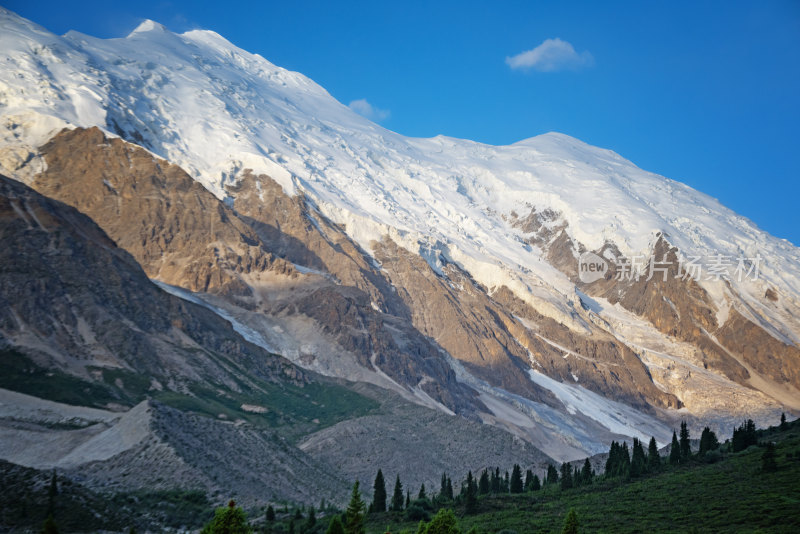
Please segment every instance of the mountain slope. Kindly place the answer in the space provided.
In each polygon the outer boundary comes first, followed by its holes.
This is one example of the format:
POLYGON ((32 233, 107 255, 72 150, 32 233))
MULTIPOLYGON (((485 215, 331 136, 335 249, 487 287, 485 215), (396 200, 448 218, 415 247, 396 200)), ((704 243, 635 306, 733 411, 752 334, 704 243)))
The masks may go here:
MULTIPOLYGON (((451 409, 472 396, 473 415, 549 447, 560 458, 596 451, 611 435, 636 435, 640 427, 665 437, 676 418, 696 413, 723 427, 746 414, 759 419, 786 408, 800 409, 800 321, 800 249, 766 234, 713 199, 686 186, 642 170, 620 156, 560 134, 546 134, 501 148, 451 138, 411 139, 386 130, 354 114, 312 81, 238 48, 211 31, 194 31, 178 35, 149 20, 125 38, 104 40, 71 32, 60 38, 4 9, 0 15, 0 47, 10 68, 1 72, 3 126, 0 163, 16 176, 45 188, 52 150, 40 149, 62 127, 100 127, 179 165, 237 213, 270 253, 296 265, 285 267, 319 277, 320 292, 293 295, 243 279, 253 300, 249 304, 230 294, 199 296, 230 313, 296 362, 338 376, 376 376, 384 367, 393 380, 413 388, 418 402, 438 402, 451 409), (640 275, 650 256, 668 254, 670 283, 658 284, 658 279, 616 282, 613 271, 638 257, 640 275), (727 275, 688 280, 679 261, 722 257, 730 262, 727 275), (578 255, 593 250, 611 264, 605 279, 584 285, 577 277, 578 255), (348 351, 362 347, 354 366, 344 367, 321 347, 330 339, 348 351), (758 278, 734 276, 739 258, 746 268, 758 263, 758 278), (406 366, 428 370, 398 381, 406 366), (323 339, 308 324, 325 325, 323 339), (412 356, 397 359, 394 344, 412 356), (436 354, 441 347, 450 368, 436 354)), ((72 194, 70 202, 91 208, 91 199, 72 194)), ((135 239, 122 227, 116 240, 135 239)), ((112 192, 92 189, 107 202, 112 192)), ((179 278, 187 289, 204 289, 179 278)), ((239 235, 252 235, 239 225, 239 235)))

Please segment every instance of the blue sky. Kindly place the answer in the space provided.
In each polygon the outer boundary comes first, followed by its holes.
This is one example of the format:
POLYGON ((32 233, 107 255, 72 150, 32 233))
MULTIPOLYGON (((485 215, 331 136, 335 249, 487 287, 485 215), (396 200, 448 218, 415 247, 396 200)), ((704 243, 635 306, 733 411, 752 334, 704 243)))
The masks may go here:
POLYGON ((745 2, 473 2, 466 0, 450 2, 293 2, 177 1, 97 2, 4 1, 3 5, 59 34, 71 29, 102 37, 123 37, 145 18, 155 19, 174 31, 211 28, 247 51, 257 52, 275 64, 307 74, 345 104, 351 103, 390 129, 406 135, 425 137, 441 134, 493 144, 506 144, 554 130, 617 152, 643 168, 686 183, 713 196, 774 235, 800 243, 800 1, 745 2))

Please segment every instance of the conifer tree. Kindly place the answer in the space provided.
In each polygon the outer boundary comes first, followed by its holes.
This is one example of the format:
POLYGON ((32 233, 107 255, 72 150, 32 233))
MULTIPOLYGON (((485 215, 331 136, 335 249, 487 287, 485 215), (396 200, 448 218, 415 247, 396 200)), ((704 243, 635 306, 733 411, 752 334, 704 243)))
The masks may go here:
POLYGON ((490 480, 488 472, 485 468, 480 477, 478 485, 478 490, 480 495, 484 495, 488 494, 491 490, 490 480))
POLYGON ((529 470, 526 470, 526 475, 524 485, 524 491, 528 492, 532 490, 533 478, 534 477, 533 473, 531 469, 527 469, 529 470))
POLYGON ((402 489, 402 485, 399 478, 399 475, 397 475, 395 484, 394 489, 391 508, 393 512, 401 512, 404 507, 404 502, 402 489))
POLYGON ((345 534, 345 530, 340 517, 339 514, 335 514, 331 519, 325 534, 345 534))
POLYGON ((359 481, 355 481, 351 495, 351 498, 346 511, 346 520, 344 526, 345 534, 365 534, 364 515, 365 517, 365 504, 361 497, 359 486, 359 481))
POLYGON ((606 461, 605 468, 605 472, 607 477, 617 476, 618 472, 619 458, 619 446, 616 441, 612 441, 609 451, 608 457, 606 461))
POLYGON ((661 461, 660 456, 658 450, 657 443, 654 437, 652 437, 649 443, 648 452, 647 463, 648 467, 648 471, 653 472, 659 472, 661 465, 661 461))
POLYGON ((709 451, 717 449, 719 446, 719 442, 714 432, 710 430, 710 429, 707 425, 702 432, 699 445, 699 455, 702 456, 709 451))
POLYGON ((498 466, 492 476, 491 484, 492 488, 492 493, 500 493, 501 489, 502 481, 499 468, 498 466))
POLYGON ((682 421, 680 427, 680 454, 681 462, 687 462, 691 456, 690 437, 687 425, 685 421, 682 421))
POLYGON ((572 476, 572 467, 568 462, 564 462, 561 466, 560 471, 561 490, 572 488, 573 487, 572 476))
POLYGON ((504 479, 503 479, 501 491, 504 493, 509 493, 510 485, 510 478, 508 470, 507 472, 506 470, 504 479))
POLYGON ((417 500, 425 499, 427 498, 426 493, 425 487, 424 483, 423 483, 420 488, 417 498, 417 500))
POLYGON ((737 429, 734 429, 732 441, 733 448, 733 452, 738 452, 758 443, 755 423, 749 419, 737 429))
POLYGON ((370 507, 372 512, 381 513, 386 511, 386 501, 387 497, 384 477, 381 469, 379 469, 376 476, 373 489, 374 491, 373 496, 373 500, 370 507))
POLYGON ((676 465, 680 462, 681 458, 680 449, 680 445, 678 441, 677 435, 674 430, 671 444, 670 449, 669 461, 671 465, 676 465))
POLYGON ((518 464, 514 464, 510 480, 510 485, 509 487, 510 493, 522 493, 524 488, 523 483, 520 466, 518 464))
POLYGON ((311 532, 316 525, 317 520, 316 519, 315 509, 311 506, 303 530, 305 532, 311 532))
POLYGON ((541 489, 541 482, 538 476, 539 475, 534 475, 533 480, 533 482, 531 488, 532 491, 537 491, 541 489))
POLYGON ((633 446, 630 470, 630 476, 635 478, 641 476, 646 471, 646 459, 643 447, 640 440, 633 438, 633 446))
POLYGON ((570 509, 566 517, 562 530, 562 534, 578 534, 578 528, 579 524, 578 520, 577 515, 574 509, 570 509))
POLYGON ((630 455, 628 447, 627 442, 623 442, 623 443, 620 449, 620 476, 628 476, 630 472, 630 455))
POLYGON ((556 468, 552 464, 548 464, 546 480, 547 484, 554 484, 558 482, 558 472, 556 468))
POLYGON ((407 489, 406 494, 405 504, 405 508, 408 509, 410 505, 410 489, 407 489))
POLYGON ((466 484, 465 507, 465 512, 468 514, 474 514, 477 510, 477 485, 470 470, 468 473, 466 484))
POLYGON ((586 458, 583 466, 581 472, 581 476, 583 484, 591 484, 594 474, 589 458, 586 458))
POLYGON ((274 509, 272 505, 268 505, 266 512, 266 520, 269 522, 273 522, 275 519, 275 513, 274 509))
POLYGON ((786 418, 785 413, 782 413, 781 415, 779 428, 782 432, 788 429, 788 426, 786 418))

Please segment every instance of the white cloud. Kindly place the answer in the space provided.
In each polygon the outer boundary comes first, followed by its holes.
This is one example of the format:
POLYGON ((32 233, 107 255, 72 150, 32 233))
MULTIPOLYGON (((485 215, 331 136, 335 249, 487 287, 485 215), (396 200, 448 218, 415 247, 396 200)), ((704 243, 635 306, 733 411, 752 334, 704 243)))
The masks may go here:
POLYGON ((386 119, 391 115, 389 110, 380 109, 371 105, 366 99, 358 99, 350 102, 348 106, 355 112, 375 122, 379 122, 386 119))
POLYGON ((532 69, 544 72, 549 72, 569 69, 573 70, 593 65, 593 56, 587 51, 578 54, 569 42, 556 38, 554 39, 547 39, 538 46, 530 50, 522 52, 514 56, 506 58, 506 63, 513 69, 527 70, 532 69))

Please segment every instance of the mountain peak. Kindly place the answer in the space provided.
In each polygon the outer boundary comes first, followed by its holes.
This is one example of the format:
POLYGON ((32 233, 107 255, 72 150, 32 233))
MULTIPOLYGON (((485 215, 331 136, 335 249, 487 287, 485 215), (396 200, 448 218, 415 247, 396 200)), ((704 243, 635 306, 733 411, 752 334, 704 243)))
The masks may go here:
POLYGON ((155 21, 148 19, 146 19, 137 26, 127 37, 130 38, 138 34, 150 32, 161 33, 170 33, 168 29, 163 25, 155 21))

